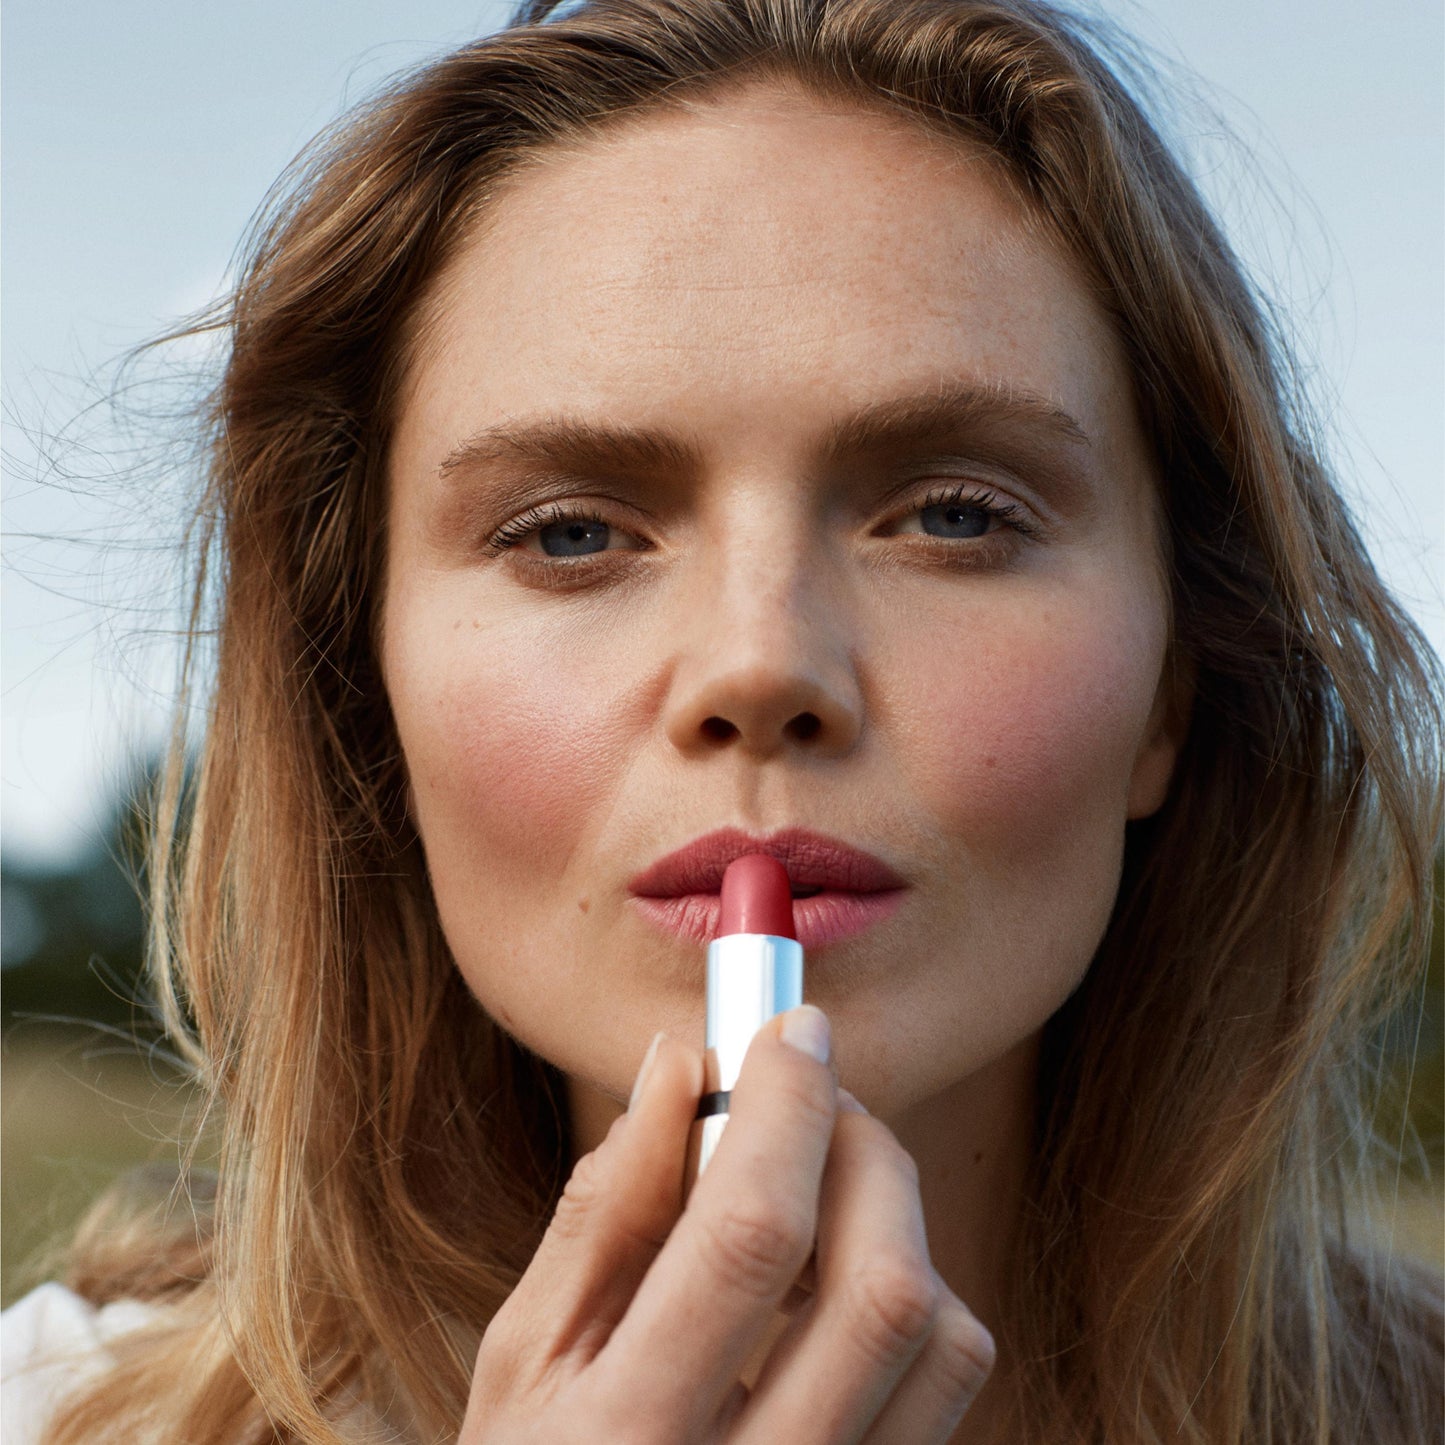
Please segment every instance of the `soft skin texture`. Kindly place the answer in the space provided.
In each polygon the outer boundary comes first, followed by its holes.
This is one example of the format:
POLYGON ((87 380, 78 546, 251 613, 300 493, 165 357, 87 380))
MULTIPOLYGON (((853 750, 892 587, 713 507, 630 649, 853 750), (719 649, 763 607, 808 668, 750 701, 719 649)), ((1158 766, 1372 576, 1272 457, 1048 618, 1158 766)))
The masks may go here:
POLYGON ((393 441, 382 659, 441 920, 460 969, 483 1006, 571 1078, 578 1151, 600 1139, 656 1029, 701 1043, 704 954, 644 920, 626 886, 650 862, 716 827, 810 827, 882 857, 910 884, 900 909, 881 926, 808 955, 805 993, 832 1017, 840 1081, 892 1126, 920 1164, 934 1260, 985 1321, 1027 1142, 1039 1029, 1079 983, 1102 936, 1117 890, 1126 821, 1161 805, 1177 747, 1164 692, 1169 626, 1155 482, 1119 344, 1073 264, 1045 239, 982 160, 898 117, 760 84, 715 101, 649 115, 538 160, 512 179, 428 296, 393 441), (996 406, 937 435, 833 454, 834 430, 867 407, 968 389, 1033 399, 1005 417, 996 406), (671 438, 675 457, 578 469, 568 457, 514 458, 477 438, 548 420, 671 438), (541 502, 607 521, 608 550, 565 563, 547 559, 536 532, 509 550, 489 549, 495 531, 541 502), (957 485, 1015 511, 981 536, 928 536, 920 507, 957 485))

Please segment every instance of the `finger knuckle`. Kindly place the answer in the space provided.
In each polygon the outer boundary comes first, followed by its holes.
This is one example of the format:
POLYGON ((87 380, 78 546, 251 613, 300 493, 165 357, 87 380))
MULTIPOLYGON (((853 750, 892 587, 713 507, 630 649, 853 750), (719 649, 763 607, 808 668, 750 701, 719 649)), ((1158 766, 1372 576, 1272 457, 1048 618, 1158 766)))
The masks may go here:
POLYGON ((920 1175, 916 1159, 889 1133, 889 1152, 894 1166, 903 1177, 913 1194, 918 1194, 920 1185, 920 1175))
POLYGON ((986 1334, 968 1310, 954 1299, 941 1310, 930 1348, 933 1359, 933 1372, 943 1392, 958 1402, 966 1403, 976 1394, 993 1369, 994 1349, 986 1334))
POLYGON ((716 1273, 725 1281, 753 1295, 765 1296, 787 1286, 802 1268, 811 1249, 811 1231, 797 1211, 760 1199, 734 1201, 714 1215, 704 1217, 703 1226, 706 1252, 716 1273))
POLYGON ((905 1258, 882 1257, 853 1275, 852 1305, 856 1338, 874 1359, 886 1366, 911 1358, 927 1342, 937 1323, 943 1289, 934 1270, 925 1264, 905 1258))
POLYGON ((875 1127, 870 1131, 868 1139, 869 1147, 875 1151, 881 1162, 898 1175, 912 1193, 917 1194, 919 1185, 919 1173, 917 1163, 888 1127, 878 1121, 870 1121, 875 1127))
POLYGON ((575 1167, 560 1198, 549 1227, 557 1237, 567 1240, 575 1240, 585 1235, 591 1227, 606 1197, 604 1168, 595 1151, 583 1157, 575 1167))
POLYGON ((504 1306, 489 1323, 481 1340, 474 1366, 473 1393, 491 1406, 506 1397, 508 1384, 514 1382, 521 1370, 524 1357, 523 1335, 513 1314, 504 1306))
POLYGON ((832 1082, 828 1074, 815 1066, 806 1065, 800 1060, 798 1066, 787 1068, 771 1090, 775 1101, 781 1104, 786 1111, 800 1118, 806 1126, 831 1131, 835 1115, 835 1102, 832 1082))

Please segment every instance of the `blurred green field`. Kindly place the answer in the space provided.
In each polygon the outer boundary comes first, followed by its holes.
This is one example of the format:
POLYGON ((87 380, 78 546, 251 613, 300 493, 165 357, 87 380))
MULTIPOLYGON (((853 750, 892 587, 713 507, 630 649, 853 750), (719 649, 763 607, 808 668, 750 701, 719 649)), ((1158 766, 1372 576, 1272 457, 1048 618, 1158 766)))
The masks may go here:
POLYGON ((163 1062, 146 1062, 130 1044, 21 1028, 11 1030, 0 1051, 0 1298, 6 1304, 53 1274, 54 1247, 68 1238, 90 1203, 119 1175, 142 1162, 178 1162, 178 1143, 195 1106, 191 1092, 163 1062))
MULTIPOLYGON (((90 1201, 118 1174, 146 1161, 177 1162, 177 1143, 195 1101, 162 1064, 146 1062, 124 1043, 83 1042, 22 1027, 10 1031, 0 1054, 0 1238, 0 1294, 6 1304, 50 1275, 55 1244, 69 1235, 90 1201)), ((1402 1180, 1392 1216, 1379 1219, 1381 1234, 1393 1234, 1397 1248, 1445 1266, 1445 1195, 1439 1180, 1427 1187, 1407 1178, 1402 1180)))

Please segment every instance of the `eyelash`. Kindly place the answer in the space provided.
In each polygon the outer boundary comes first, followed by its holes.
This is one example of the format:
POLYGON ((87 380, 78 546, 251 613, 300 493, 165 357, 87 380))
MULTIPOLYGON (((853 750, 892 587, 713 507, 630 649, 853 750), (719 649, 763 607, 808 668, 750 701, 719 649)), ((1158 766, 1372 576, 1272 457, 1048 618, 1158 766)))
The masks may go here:
MULTIPOLYGON (((984 511, 994 521, 1025 537, 1036 537, 1038 529, 1017 504, 1003 500, 990 488, 969 484, 938 489, 929 493, 921 503, 908 509, 907 515, 942 506, 969 506, 984 511)), ((547 526, 568 523, 579 523, 612 526, 611 521, 594 510, 578 510, 555 503, 524 513, 499 528, 486 543, 488 553, 498 554, 518 547, 547 526)), ((546 558, 542 565, 575 565, 579 559, 546 558)), ((939 542, 970 539, 932 538, 939 542)))
POLYGON ((1035 537, 1039 530, 1017 503, 1003 500, 991 488, 970 484, 954 486, 931 492, 919 506, 909 509, 909 515, 934 507, 959 505, 978 508, 988 514, 991 519, 1026 537, 1035 537))
POLYGON ((488 552, 498 553, 516 547, 549 525, 578 522, 608 526, 613 524, 594 510, 570 510, 560 504, 553 503, 523 514, 502 526, 486 543, 488 552))

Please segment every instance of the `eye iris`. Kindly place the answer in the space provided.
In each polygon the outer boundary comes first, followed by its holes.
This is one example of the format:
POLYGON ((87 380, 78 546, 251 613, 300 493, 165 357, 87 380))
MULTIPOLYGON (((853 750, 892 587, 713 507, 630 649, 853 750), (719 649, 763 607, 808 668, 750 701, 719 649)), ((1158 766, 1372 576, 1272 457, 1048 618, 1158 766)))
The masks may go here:
POLYGON ((605 523, 582 519, 550 524, 540 529, 538 535, 543 551, 549 556, 572 556, 585 555, 605 550, 610 536, 610 527, 605 523))
POLYGON ((947 503, 922 508, 920 515, 924 531, 930 535, 955 538, 982 536, 988 529, 990 517, 986 509, 980 506, 961 503, 947 503))

